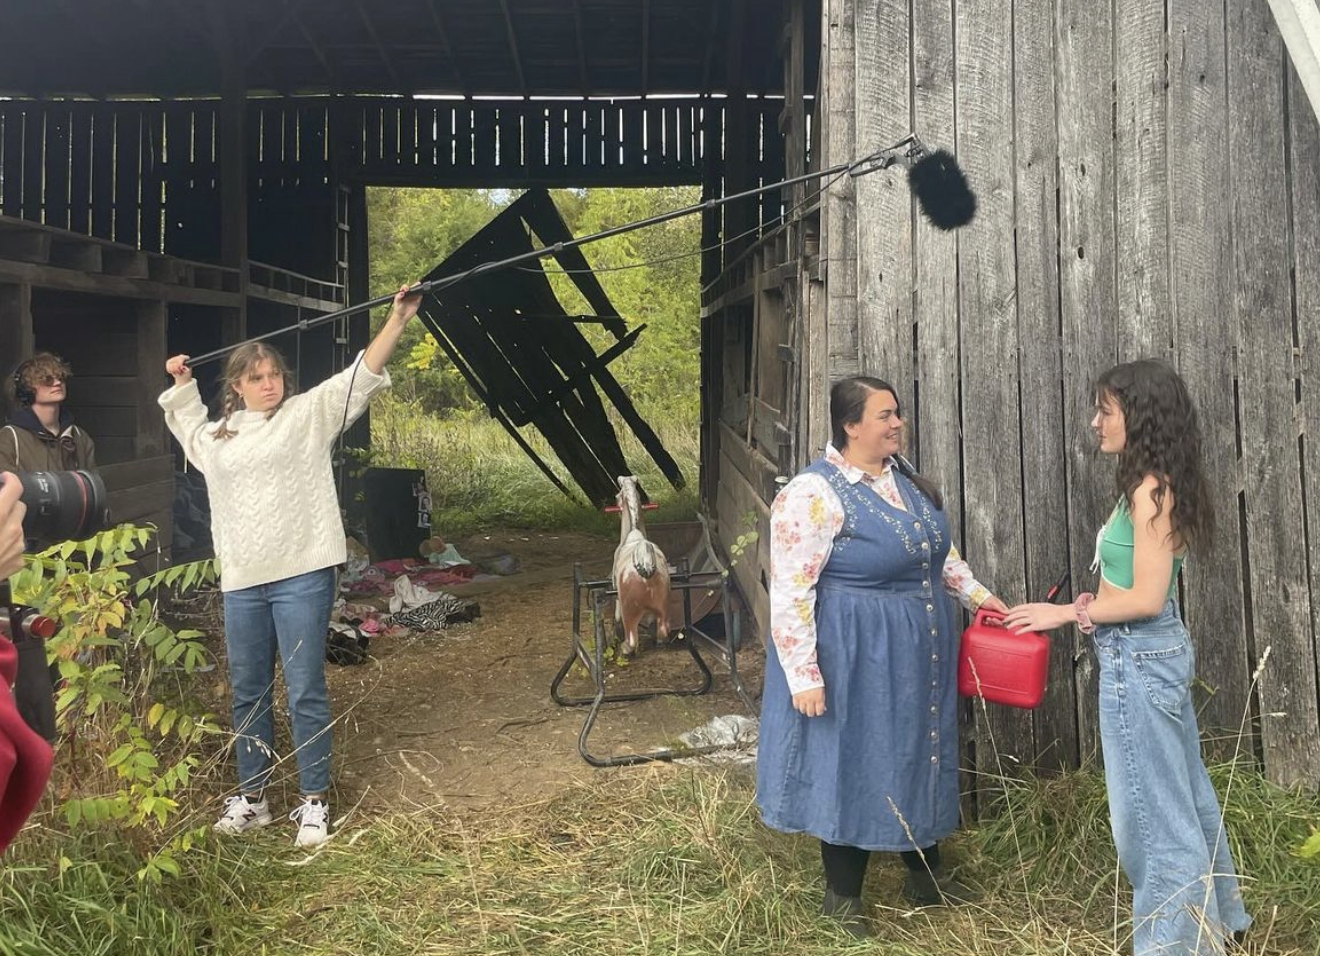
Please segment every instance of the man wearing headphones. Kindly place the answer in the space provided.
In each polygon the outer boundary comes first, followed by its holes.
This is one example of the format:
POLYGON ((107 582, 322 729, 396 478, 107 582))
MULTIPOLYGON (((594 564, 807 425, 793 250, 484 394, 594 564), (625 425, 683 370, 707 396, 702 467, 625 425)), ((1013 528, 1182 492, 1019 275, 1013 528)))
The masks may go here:
POLYGON ((14 372, 11 385, 15 406, 7 425, 0 429, 0 471, 54 471, 80 469, 96 470, 94 442, 87 433, 73 424, 71 415, 62 407, 67 395, 67 383, 72 371, 60 357, 48 352, 41 352, 20 364, 14 372))

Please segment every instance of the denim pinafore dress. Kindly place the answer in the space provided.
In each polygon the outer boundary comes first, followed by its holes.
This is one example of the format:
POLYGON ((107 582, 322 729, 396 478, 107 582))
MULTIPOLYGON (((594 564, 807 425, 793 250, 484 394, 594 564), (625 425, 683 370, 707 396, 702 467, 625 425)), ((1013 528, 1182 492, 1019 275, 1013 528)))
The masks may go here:
POLYGON ((757 799, 766 825, 784 832, 805 832, 831 843, 891 851, 926 847, 951 833, 959 822, 957 647, 953 608, 943 589, 942 570, 950 545, 947 519, 903 475, 894 475, 907 512, 894 507, 863 482, 850 483, 835 466, 819 460, 805 470, 825 477, 842 503, 845 519, 816 586, 817 657, 825 689, 826 714, 808 719, 793 709, 785 675, 773 650, 767 653, 757 768, 757 799))

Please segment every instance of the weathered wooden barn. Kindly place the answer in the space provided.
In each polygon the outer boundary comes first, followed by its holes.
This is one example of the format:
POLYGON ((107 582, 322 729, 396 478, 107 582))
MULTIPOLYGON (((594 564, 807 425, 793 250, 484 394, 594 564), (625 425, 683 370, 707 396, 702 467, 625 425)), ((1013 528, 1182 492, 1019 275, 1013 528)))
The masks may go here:
MULTIPOLYGON (((366 187, 381 184, 442 187, 696 184, 711 198, 848 162, 913 133, 956 152, 981 199, 978 219, 957 233, 936 233, 916 212, 901 171, 823 178, 704 213, 702 500, 725 547, 753 526, 763 533, 732 569, 758 627, 766 624, 767 507, 778 485, 824 446, 829 381, 860 370, 894 382, 907 408, 914 458, 945 487, 968 560, 1009 601, 1039 594, 1067 566, 1081 582, 1111 495, 1089 438, 1090 378, 1118 359, 1152 354, 1176 363, 1196 391, 1210 443, 1221 525, 1213 559, 1189 564, 1182 595, 1200 653, 1207 725, 1259 758, 1279 781, 1315 784, 1320 770, 1318 664, 1320 463, 1307 423, 1320 420, 1320 386, 1311 367, 1320 332, 1320 132, 1271 11, 1295 0, 932 0, 499 0, 137 1, 13 0, 0 41, 0 190, 0 355, 11 364, 34 347, 55 348, 75 362, 74 411, 99 438, 121 517, 168 523, 172 463, 154 401, 166 352, 207 350, 366 298, 366 187)), ((1094 674, 1061 638, 1053 658, 1050 697, 1039 711, 972 714, 971 761, 988 773, 1013 760, 1049 767, 1073 766, 1095 751, 1094 674)), ((302 334, 294 345, 304 383, 324 377, 366 339, 362 318, 302 334)))

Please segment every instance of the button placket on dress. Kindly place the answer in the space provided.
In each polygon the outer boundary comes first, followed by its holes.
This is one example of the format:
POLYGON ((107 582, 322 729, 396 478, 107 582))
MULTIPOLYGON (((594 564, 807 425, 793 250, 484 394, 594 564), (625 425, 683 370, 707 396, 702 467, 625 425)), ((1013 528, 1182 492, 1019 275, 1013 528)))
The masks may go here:
MULTIPOLYGON (((925 602, 927 627, 932 643, 939 637, 938 612, 932 589, 929 557, 932 549, 927 524, 915 517, 911 526, 921 539, 919 551, 922 575, 921 594, 925 602)), ((930 701, 930 727, 928 738, 931 752, 930 757, 931 772, 930 784, 933 790, 937 785, 940 768, 939 706, 940 686, 938 671, 939 659, 938 650, 932 645, 929 672, 931 678, 930 701)), ((911 503, 899 488, 909 513, 913 513, 911 503)))

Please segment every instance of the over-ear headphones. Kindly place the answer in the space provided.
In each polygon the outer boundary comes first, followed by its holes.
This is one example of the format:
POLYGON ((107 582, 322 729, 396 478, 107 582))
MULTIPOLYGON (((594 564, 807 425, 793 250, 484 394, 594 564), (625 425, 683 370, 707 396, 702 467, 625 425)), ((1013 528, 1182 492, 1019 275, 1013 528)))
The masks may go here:
POLYGON ((26 374, 32 364, 31 358, 19 364, 13 374, 13 387, 15 399, 21 407, 30 407, 35 403, 36 394, 26 379, 26 374))

